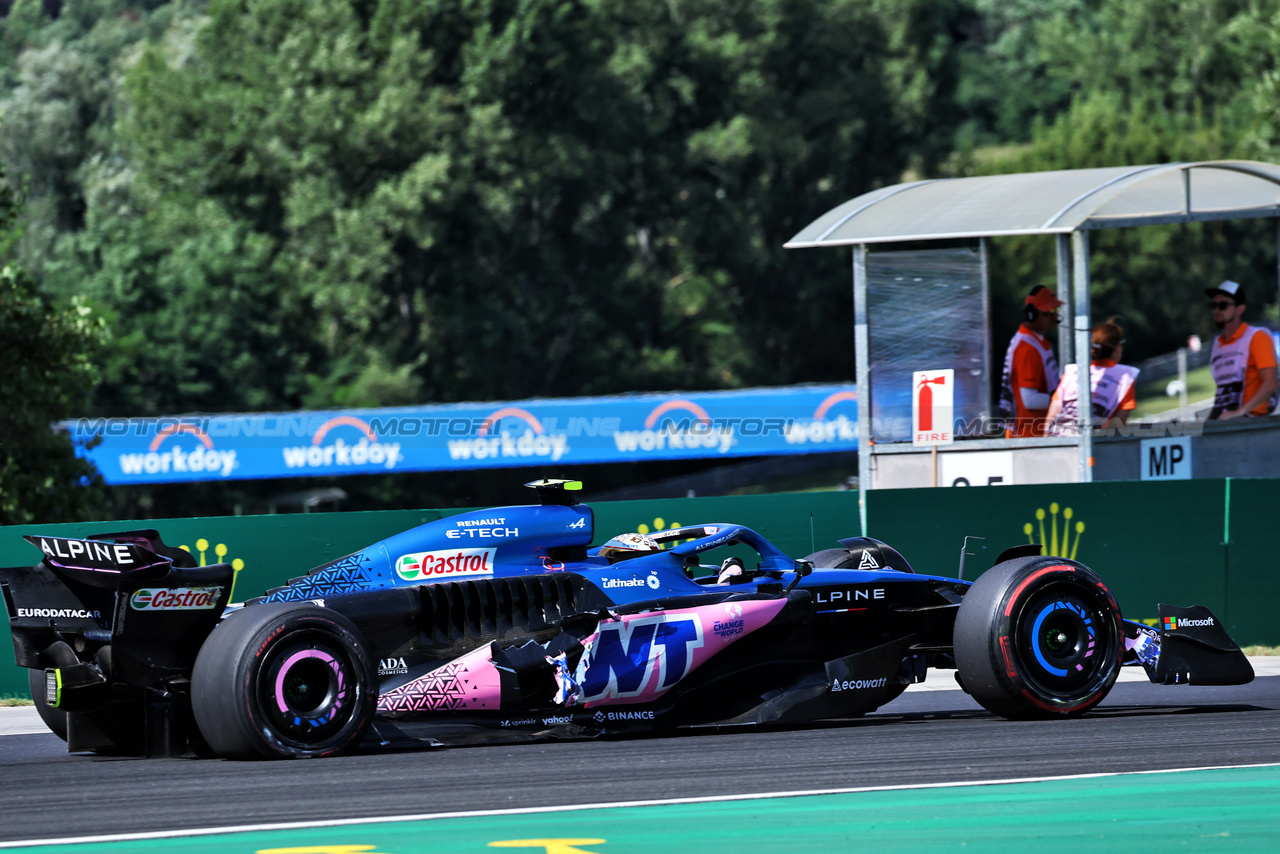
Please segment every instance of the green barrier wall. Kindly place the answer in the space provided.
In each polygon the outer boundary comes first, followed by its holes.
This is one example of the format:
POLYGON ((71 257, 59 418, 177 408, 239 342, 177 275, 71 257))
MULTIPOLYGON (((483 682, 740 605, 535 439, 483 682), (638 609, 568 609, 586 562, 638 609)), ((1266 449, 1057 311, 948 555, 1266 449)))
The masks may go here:
MULTIPOLYGON (((1003 549, 1020 544, 1041 543, 1046 553, 1073 558, 1095 569, 1111 587, 1127 619, 1156 619, 1158 603, 1209 606, 1241 644, 1278 641, 1280 634, 1265 623, 1240 621, 1227 597, 1226 554, 1223 543, 1225 481, 1190 480, 1155 483, 1132 482, 874 491, 868 506, 869 534, 899 547, 918 571, 955 575, 962 541, 967 534, 987 538, 971 545, 967 566, 979 570, 989 567, 1003 549)), ((1246 601, 1251 594, 1243 586, 1235 592, 1246 601)), ((1275 493, 1277 481, 1256 481, 1267 485, 1275 493)), ((1228 482, 1238 493, 1241 481, 1228 482)))
MULTIPOLYGON (((281 584, 313 567, 350 553, 400 531, 461 511, 457 509, 272 515, 0 527, 0 566, 32 565, 40 559, 40 553, 21 538, 34 532, 73 537, 138 528, 155 528, 167 544, 188 548, 201 565, 227 561, 238 568, 233 598, 239 601, 281 584)), ((790 554, 803 557, 814 549, 836 546, 836 539, 858 535, 857 492, 840 492, 683 499, 668 501, 629 501, 593 503, 597 544, 626 531, 651 531, 704 522, 737 522, 755 529, 790 554)), ((26 671, 14 665, 6 640, 0 637, 0 696, 27 693, 26 671)))
POLYGON ((1280 561, 1276 558, 1280 547, 1280 537, 1275 527, 1277 510, 1280 506, 1280 480, 1266 479, 1231 480, 1224 483, 1223 497, 1226 545, 1222 562, 1224 580, 1230 612, 1231 625, 1239 626, 1239 642, 1280 645, 1280 622, 1275 618, 1280 606, 1280 561))
MULTIPOLYGON (((1280 645, 1280 626, 1270 615, 1280 597, 1280 576, 1273 553, 1270 518, 1280 496, 1280 480, 1202 480, 1152 483, 1132 482, 874 491, 868 497, 868 533, 893 545, 922 573, 956 575, 964 536, 985 537, 971 542, 965 577, 974 579, 1005 547, 1033 542, 1094 567, 1113 588, 1126 618, 1154 620, 1158 602, 1207 605, 1216 612, 1239 643, 1280 645)), ((20 536, 35 532, 71 536, 148 527, 158 529, 167 543, 186 546, 201 563, 230 562, 239 567, 234 598, 242 600, 391 534, 460 511, 428 510, 206 518, 0 528, 0 566, 30 565, 40 557, 20 536)), ((752 496, 593 503, 597 544, 620 532, 658 530, 696 523, 737 522, 751 527, 797 558, 859 533, 857 492, 823 492, 752 496)), ((0 651, 0 694, 26 694, 26 674, 0 651)))
POLYGON ((303 573, 309 568, 342 556, 402 530, 442 517, 439 510, 225 517, 10 527, 0 528, 0 566, 32 565, 40 560, 40 553, 21 538, 23 534, 39 533, 73 537, 139 528, 156 528, 167 545, 186 547, 201 565, 224 562, 243 568, 237 573, 234 599, 241 600, 303 573))

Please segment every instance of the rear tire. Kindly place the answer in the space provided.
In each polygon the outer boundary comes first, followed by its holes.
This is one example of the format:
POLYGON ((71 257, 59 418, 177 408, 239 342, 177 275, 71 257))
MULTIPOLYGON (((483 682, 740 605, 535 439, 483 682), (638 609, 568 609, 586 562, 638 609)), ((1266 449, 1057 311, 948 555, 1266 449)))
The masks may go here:
POLYGON ((1031 557, 1005 561, 983 574, 965 595, 956 618, 953 641, 958 675, 964 687, 986 710, 1013 719, 1068 717, 1082 714, 1100 703, 1117 679, 1122 655, 1123 631, 1119 606, 1101 579, 1084 565, 1054 557, 1031 557))
POLYGON ((229 617, 211 633, 197 657, 192 676, 192 710, 201 734, 216 755, 233 758, 309 758, 337 754, 354 748, 366 733, 376 707, 375 670, 359 632, 347 619, 329 609, 311 604, 272 603, 247 607, 229 617))

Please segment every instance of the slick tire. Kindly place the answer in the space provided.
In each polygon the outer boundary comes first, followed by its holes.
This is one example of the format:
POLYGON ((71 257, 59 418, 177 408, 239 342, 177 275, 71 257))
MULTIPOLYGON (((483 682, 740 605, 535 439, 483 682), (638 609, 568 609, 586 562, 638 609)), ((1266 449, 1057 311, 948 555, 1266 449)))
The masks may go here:
POLYGON ((953 642, 958 675, 964 688, 987 710, 1010 719, 1058 718, 1081 715, 1098 704, 1107 694, 1117 679, 1122 656, 1123 634, 1120 610, 1113 596, 1097 575, 1081 564, 1059 558, 1038 556, 1005 561, 983 574, 963 597, 955 623, 953 642))
POLYGON ((230 758, 311 758, 338 754, 356 747, 370 725, 376 706, 375 670, 360 633, 347 619, 329 609, 312 604, 272 603, 248 606, 228 618, 211 633, 197 657, 192 676, 192 710, 198 727, 213 754, 230 758))
POLYGON ((47 727, 63 741, 67 741, 68 733, 67 713, 51 706, 46 702, 45 683, 45 670, 28 669, 29 688, 33 703, 40 717, 47 727))

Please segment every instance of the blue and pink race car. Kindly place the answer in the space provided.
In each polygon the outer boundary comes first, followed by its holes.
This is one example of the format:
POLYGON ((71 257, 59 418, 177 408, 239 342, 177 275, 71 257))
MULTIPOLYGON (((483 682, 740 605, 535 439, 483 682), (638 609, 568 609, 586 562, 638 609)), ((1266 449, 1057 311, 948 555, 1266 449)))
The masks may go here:
POLYGON ((44 720, 74 751, 238 757, 314 757, 380 746, 565 738, 688 727, 778 726, 859 716, 891 701, 932 669, 946 669, 984 708, 1011 719, 1082 715, 1106 697, 1122 665, 1142 666, 1157 683, 1240 684, 1254 677, 1247 660, 1207 608, 1161 606, 1158 629, 1124 620, 1106 584, 1086 566, 1026 546, 1011 549, 975 581, 916 572, 899 552, 877 540, 858 536, 797 561, 741 524, 712 523, 596 541, 591 508, 577 502, 577 481, 532 482, 541 503, 464 513, 416 527, 323 566, 243 604, 228 603, 233 570, 225 564, 197 567, 186 552, 165 546, 155 530, 74 539, 34 535, 25 538, 44 554, 36 566, 0 570, 18 664, 30 668, 33 697, 44 720))

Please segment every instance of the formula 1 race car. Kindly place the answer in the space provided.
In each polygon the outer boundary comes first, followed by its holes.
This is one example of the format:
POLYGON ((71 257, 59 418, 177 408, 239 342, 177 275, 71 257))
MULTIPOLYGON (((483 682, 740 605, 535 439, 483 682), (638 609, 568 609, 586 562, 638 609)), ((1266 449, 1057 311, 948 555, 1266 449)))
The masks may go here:
POLYGON ((1078 562, 1039 554, 1039 546, 1013 547, 975 581, 917 573, 900 553, 878 540, 858 536, 796 561, 743 525, 716 523, 617 537, 594 549, 593 511, 576 501, 577 481, 532 482, 542 503, 463 513, 411 529, 318 568, 241 605, 228 603, 233 568, 225 564, 197 567, 189 553, 165 546, 154 530, 76 538, 26 536, 45 556, 37 566, 0 570, 18 664, 30 669, 33 698, 43 719, 74 751, 239 757, 318 757, 364 747, 589 736, 655 729, 793 724, 858 716, 891 701, 933 668, 954 670, 959 684, 989 711, 1012 719, 1082 715, 1106 697, 1122 665, 1142 666, 1157 683, 1242 684, 1254 678, 1247 660, 1207 608, 1159 606, 1159 629, 1127 621, 1100 576, 1078 562), (712 552, 732 545, 759 558, 713 560, 712 552))

